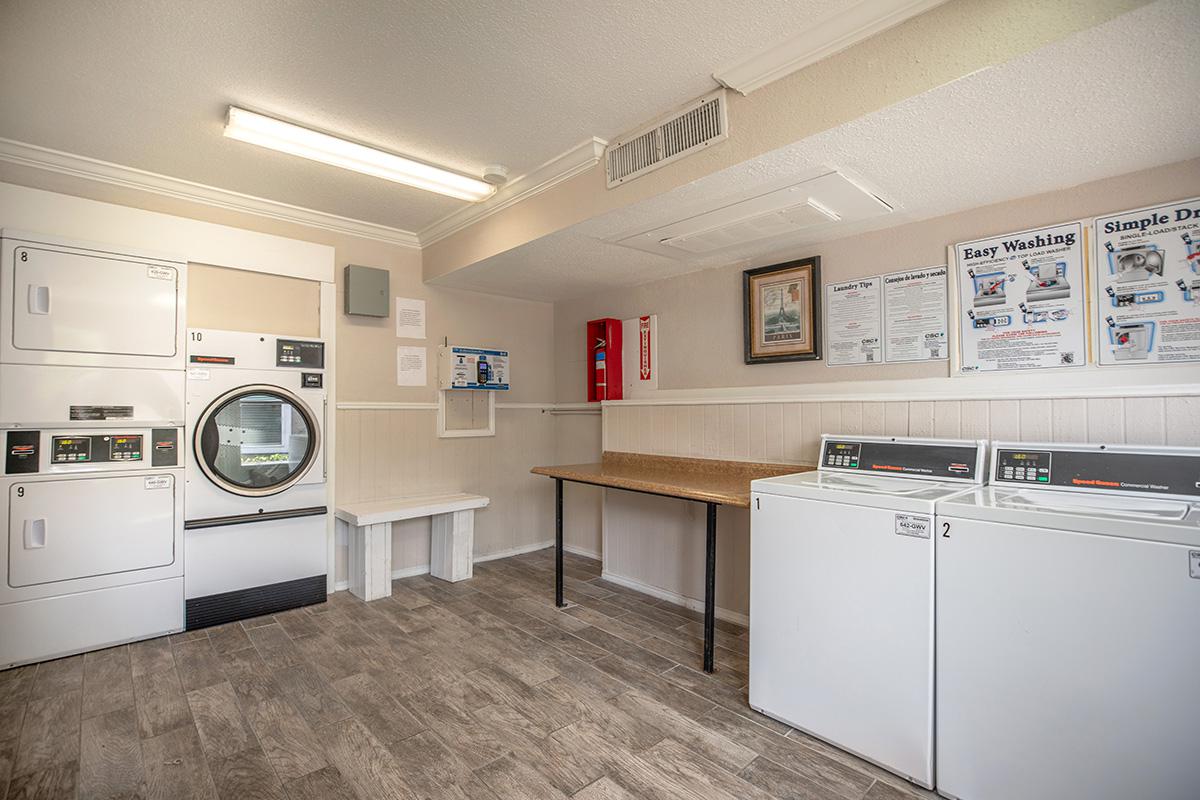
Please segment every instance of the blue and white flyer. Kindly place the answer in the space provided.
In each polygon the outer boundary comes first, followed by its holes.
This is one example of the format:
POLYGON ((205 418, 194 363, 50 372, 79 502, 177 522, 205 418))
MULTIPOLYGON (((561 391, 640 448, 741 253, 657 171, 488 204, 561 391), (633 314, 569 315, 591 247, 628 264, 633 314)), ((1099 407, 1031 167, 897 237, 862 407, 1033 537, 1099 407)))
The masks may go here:
POLYGON ((1083 223, 1074 222, 960 243, 955 246, 959 308, 959 373, 1079 367, 1087 363, 1083 223))
POLYGON ((1200 197, 1171 204, 1127 211, 1095 219, 1095 241, 1096 297, 1099 364, 1104 365, 1130 365, 1200 360, 1200 197))

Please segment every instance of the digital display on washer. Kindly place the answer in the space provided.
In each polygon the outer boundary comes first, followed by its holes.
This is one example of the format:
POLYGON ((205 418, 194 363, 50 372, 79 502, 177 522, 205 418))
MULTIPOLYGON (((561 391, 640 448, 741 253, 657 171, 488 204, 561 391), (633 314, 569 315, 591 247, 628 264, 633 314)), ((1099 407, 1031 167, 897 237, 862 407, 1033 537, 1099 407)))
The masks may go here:
POLYGON ((52 440, 51 462, 57 464, 87 462, 91 460, 91 451, 92 439, 88 436, 73 436, 69 437, 55 436, 52 440))
POLYGON ((820 468, 845 469, 883 474, 962 479, 974 479, 979 455, 977 446, 930 444, 900 441, 863 441, 825 440, 821 457, 820 468))
POLYGON ((994 481, 1000 483, 1076 488, 1082 491, 1108 491, 1200 497, 1200 455, 1116 452, 1098 449, 1092 450, 1069 450, 1033 451, 1002 449, 997 451, 994 481))
POLYGON ((115 435, 110 437, 109 458, 113 461, 129 461, 142 459, 142 445, 143 437, 139 435, 115 435))

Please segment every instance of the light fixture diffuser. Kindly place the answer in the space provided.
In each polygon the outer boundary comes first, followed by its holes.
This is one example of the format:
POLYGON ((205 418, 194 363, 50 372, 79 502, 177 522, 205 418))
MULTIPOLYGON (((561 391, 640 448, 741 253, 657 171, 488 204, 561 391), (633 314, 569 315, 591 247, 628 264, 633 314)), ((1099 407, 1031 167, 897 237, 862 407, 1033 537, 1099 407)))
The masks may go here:
POLYGON ((230 138, 425 190, 477 203, 495 193, 496 187, 477 179, 286 122, 230 105, 224 135, 230 138))

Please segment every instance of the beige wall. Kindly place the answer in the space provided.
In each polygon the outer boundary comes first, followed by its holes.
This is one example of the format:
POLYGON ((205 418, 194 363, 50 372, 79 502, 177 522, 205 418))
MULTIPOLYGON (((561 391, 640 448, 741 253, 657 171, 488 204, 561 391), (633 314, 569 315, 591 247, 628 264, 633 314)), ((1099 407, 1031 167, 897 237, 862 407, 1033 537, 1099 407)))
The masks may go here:
POLYGON ((188 264, 188 327, 310 337, 318 337, 320 333, 320 282, 263 273, 197 264, 188 264))
MULTIPOLYGON (((339 403, 430 404, 436 400, 436 347, 446 336, 453 343, 499 347, 512 351, 512 390, 505 402, 548 403, 553 400, 553 306, 424 285, 419 250, 1 162, 0 181, 329 245, 335 249, 337 288, 337 399, 339 403), (348 263, 389 269, 393 295, 427 300, 427 345, 430 349, 429 385, 424 388, 396 387, 395 347, 419 342, 395 339, 395 319, 347 318, 342 312, 342 270, 348 263)), ((335 468, 337 501, 421 493, 433 489, 470 491, 490 495, 493 505, 477 515, 476 552, 484 555, 552 540, 553 508, 551 481, 529 475, 529 467, 555 460, 553 417, 536 409, 503 409, 497 411, 497 437, 453 440, 436 439, 434 411, 401 407, 339 410, 335 468)), ((234 327, 234 319, 249 319, 257 327, 266 318, 271 328, 298 323, 314 286, 244 271, 198 266, 199 287, 189 311, 189 322, 234 327), (286 308, 276 313, 262 299, 282 291, 286 308)), ((417 522, 395 531, 396 570, 427 564, 428 522, 417 522)), ((335 575, 345 578, 346 546, 339 542, 335 575)))
MULTIPOLYGON (((742 313, 742 269, 762 265, 758 262, 707 270, 556 304, 555 328, 558 401, 571 402, 585 399, 584 366, 585 359, 584 326, 586 320, 605 316, 626 319, 644 314, 658 314, 659 388, 664 390, 947 377, 948 362, 830 368, 820 361, 746 366, 743 362, 742 313)), ((1200 190, 1200 158, 1058 191, 998 204, 804 248, 792 257, 820 256, 823 282, 836 282, 900 269, 947 263, 947 245, 989 235, 1192 196, 1200 190)))
MULTIPOLYGON (((556 304, 556 398, 570 403, 584 398, 584 324, 587 319, 658 313, 660 393, 604 408, 601 447, 595 447, 599 426, 561 429, 557 447, 585 462, 603 449, 708 458, 814 464, 821 432, 1057 441, 1099 440, 1140 444, 1200 445, 1200 395, 1170 396, 1164 385, 1200 385, 1200 366, 1139 367, 1065 376, 1061 373, 949 377, 949 363, 831 368, 820 362, 746 366, 742 361, 741 265, 705 271, 556 304), (990 390, 1007 399, 983 399, 990 390), (910 399, 920 393, 945 399, 910 399)), ((1195 195, 1200 188, 1199 159, 810 247, 794 256, 821 255, 824 281, 838 281, 902 268, 946 263, 947 245, 973 238, 1195 195)), ((601 517, 605 574, 652 591, 696 602, 702 597, 704 521, 698 505, 614 491, 605 493, 601 517)), ((748 612, 748 512, 723 508, 719 521, 718 605, 729 615, 748 612)), ((586 541, 589 532, 576 527, 572 535, 586 541)), ((585 506, 583 521, 594 518, 585 506)))

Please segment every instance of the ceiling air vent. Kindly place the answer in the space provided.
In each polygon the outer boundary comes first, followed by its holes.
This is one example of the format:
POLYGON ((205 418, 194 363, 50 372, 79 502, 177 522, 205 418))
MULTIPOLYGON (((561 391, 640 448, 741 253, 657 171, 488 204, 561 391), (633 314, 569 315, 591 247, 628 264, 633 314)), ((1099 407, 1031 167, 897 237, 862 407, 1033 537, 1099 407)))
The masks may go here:
POLYGON ((608 148, 605 155, 608 188, 614 187, 700 149, 728 138, 725 90, 721 89, 692 102, 679 111, 662 117, 614 141, 608 148))

